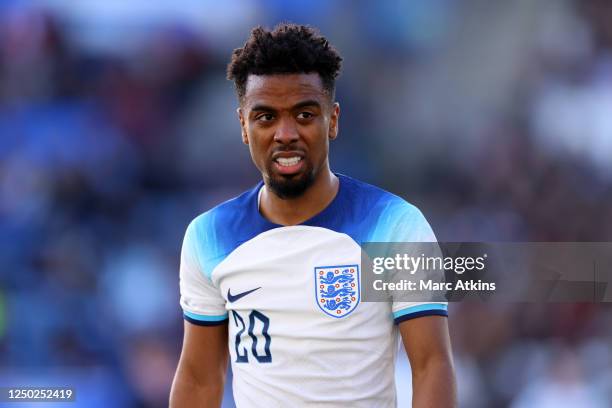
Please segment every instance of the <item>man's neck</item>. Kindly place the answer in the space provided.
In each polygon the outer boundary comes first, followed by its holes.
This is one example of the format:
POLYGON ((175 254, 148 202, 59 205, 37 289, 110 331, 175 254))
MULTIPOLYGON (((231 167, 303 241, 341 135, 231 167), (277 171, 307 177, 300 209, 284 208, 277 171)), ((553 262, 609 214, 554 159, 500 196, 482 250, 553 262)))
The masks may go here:
POLYGON ((339 179, 327 168, 303 194, 298 197, 287 199, 281 199, 266 186, 262 187, 261 198, 259 205, 259 211, 265 218, 274 223, 287 226, 299 224, 311 218, 322 211, 330 204, 337 194, 339 187, 339 179))

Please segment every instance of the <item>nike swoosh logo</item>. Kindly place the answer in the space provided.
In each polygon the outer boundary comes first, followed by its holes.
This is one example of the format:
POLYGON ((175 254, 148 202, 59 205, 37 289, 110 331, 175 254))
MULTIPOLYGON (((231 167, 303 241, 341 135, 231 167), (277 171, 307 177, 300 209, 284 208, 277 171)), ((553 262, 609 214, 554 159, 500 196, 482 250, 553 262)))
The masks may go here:
POLYGON ((229 302, 234 302, 251 293, 261 288, 262 287, 258 287, 254 289, 253 289, 233 295, 230 293, 230 289, 228 289, 227 296, 229 302))

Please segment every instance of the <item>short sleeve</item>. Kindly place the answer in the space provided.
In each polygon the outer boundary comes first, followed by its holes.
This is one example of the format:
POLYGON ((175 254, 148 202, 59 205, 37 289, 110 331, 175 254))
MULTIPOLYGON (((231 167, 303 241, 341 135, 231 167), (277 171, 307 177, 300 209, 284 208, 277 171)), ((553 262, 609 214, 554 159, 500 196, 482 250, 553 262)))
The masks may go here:
POLYGON ((205 244, 202 234, 198 234, 197 217, 188 227, 182 244, 180 267, 180 304, 182 308, 184 319, 193 324, 207 326, 223 324, 227 321, 228 316, 225 306, 225 301, 220 292, 202 268, 200 253, 200 247, 205 244))
MULTIPOLYGON (((399 212, 394 223, 394 227, 389 242, 437 242, 436 237, 431 227, 420 210, 408 203, 404 203, 399 212)), ((434 315, 443 316, 448 316, 448 307, 447 302, 408 302, 393 300, 392 307, 393 319, 396 324, 415 318, 434 315)), ((436 245, 436 251, 440 250, 436 245)))

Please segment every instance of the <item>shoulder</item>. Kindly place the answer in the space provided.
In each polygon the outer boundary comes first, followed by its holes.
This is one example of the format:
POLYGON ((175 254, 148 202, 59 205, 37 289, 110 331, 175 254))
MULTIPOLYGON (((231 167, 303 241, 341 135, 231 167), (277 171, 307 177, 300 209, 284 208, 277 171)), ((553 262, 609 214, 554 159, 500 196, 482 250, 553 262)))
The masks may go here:
POLYGON ((340 175, 348 191, 348 196, 355 206, 356 210, 363 218, 379 220, 381 216, 385 219, 410 218, 419 218, 423 216, 420 210, 414 205, 399 196, 374 185, 348 177, 349 176, 340 175))
POLYGON ((352 217, 361 228, 361 240, 387 242, 393 240, 399 241, 412 239, 419 242, 423 238, 432 239, 432 234, 430 226, 420 209, 397 195, 378 187, 346 176, 340 175, 347 188, 347 197, 351 200, 354 213, 352 217))
POLYGON ((210 273, 218 263, 234 249, 241 244, 261 232, 262 226, 256 218, 257 204, 257 195, 260 185, 240 195, 222 203, 194 218, 188 226, 185 236, 185 244, 189 245, 196 252, 202 267, 210 273))
POLYGON ((209 235, 220 229, 226 230, 234 228, 241 225, 252 216, 250 205, 255 202, 259 185, 247 191, 208 210, 200 214, 192 220, 188 228, 195 230, 199 234, 209 235))

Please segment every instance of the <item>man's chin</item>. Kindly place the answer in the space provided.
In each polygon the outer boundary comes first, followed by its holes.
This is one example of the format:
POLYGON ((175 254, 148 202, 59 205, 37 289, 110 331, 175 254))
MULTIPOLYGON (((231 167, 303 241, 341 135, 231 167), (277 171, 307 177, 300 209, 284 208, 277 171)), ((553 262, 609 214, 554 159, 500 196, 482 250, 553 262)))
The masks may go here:
POLYGON ((295 173, 297 174, 285 175, 275 175, 269 178, 268 182, 268 186, 280 199, 289 199, 299 197, 312 185, 314 178, 310 173, 295 173))

